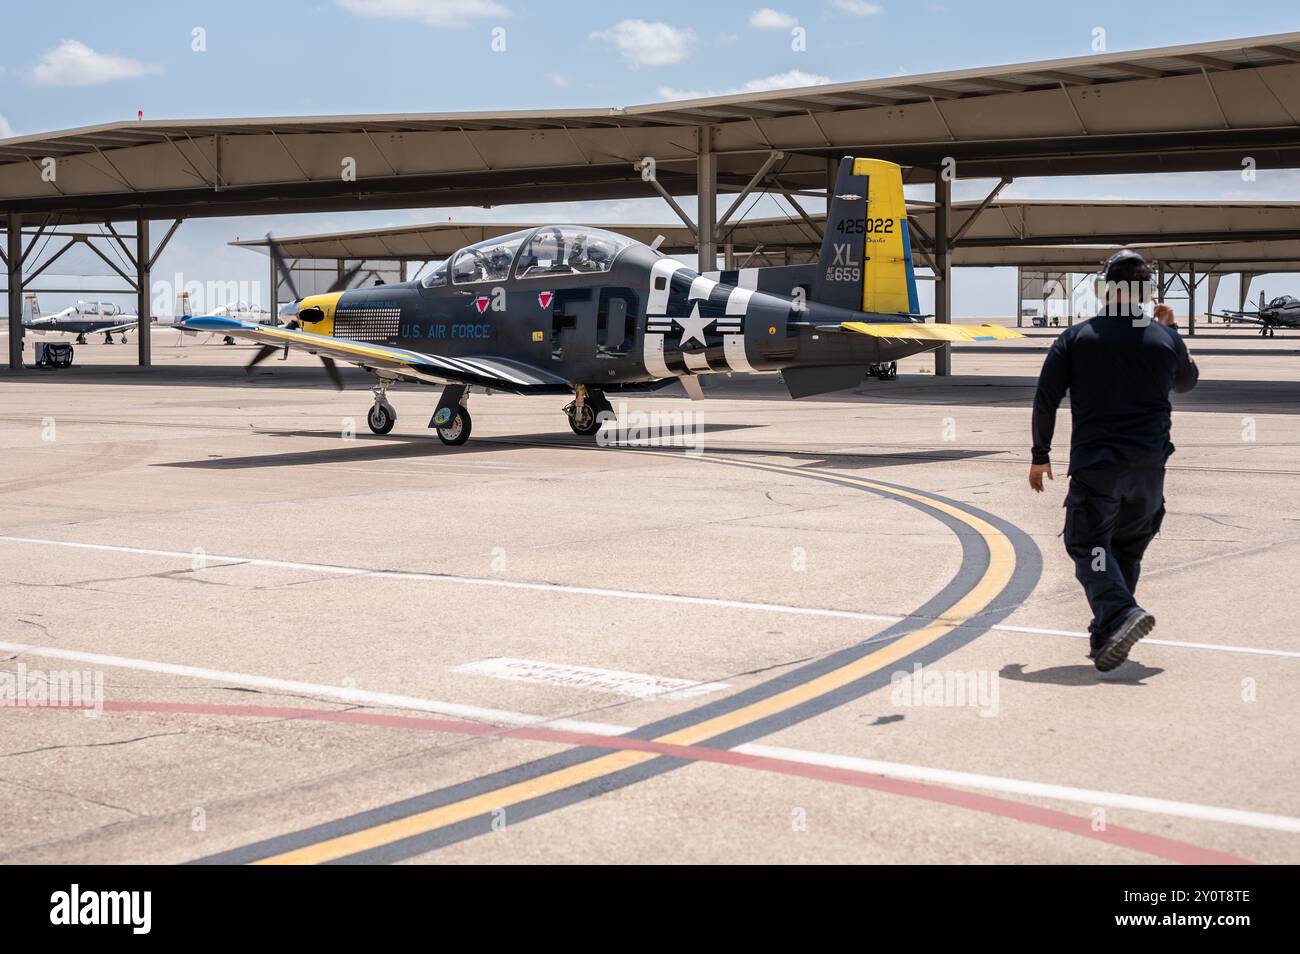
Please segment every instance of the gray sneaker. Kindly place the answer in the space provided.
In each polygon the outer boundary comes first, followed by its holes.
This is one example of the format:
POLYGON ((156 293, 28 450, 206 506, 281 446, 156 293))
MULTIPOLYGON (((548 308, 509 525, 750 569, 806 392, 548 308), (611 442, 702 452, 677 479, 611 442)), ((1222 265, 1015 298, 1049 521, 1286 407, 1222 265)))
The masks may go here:
POLYGON ((1141 639, 1152 631, 1156 622, 1154 616, 1139 608, 1135 608, 1116 628, 1105 641, 1096 654, 1095 665, 1099 671, 1106 672, 1113 670, 1126 660, 1133 646, 1141 639))

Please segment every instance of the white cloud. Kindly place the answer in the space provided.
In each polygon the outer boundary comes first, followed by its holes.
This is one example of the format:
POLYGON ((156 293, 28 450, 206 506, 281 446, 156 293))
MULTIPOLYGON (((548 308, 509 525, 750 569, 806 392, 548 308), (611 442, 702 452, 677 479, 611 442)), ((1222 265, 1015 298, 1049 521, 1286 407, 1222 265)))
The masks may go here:
POLYGON ((14 130, 5 116, 0 115, 0 138, 6 138, 13 137, 15 134, 14 130))
POLYGON ((753 12, 749 19, 750 26, 756 29, 777 30, 789 30, 798 25, 798 19, 789 14, 765 7, 753 12))
POLYGON ((46 52, 31 73, 32 80, 41 85, 58 86, 88 86, 123 79, 135 78, 161 72, 161 68, 127 57, 99 53, 80 41, 64 40, 55 48, 46 52))
POLYGON ((863 0, 834 0, 834 6, 843 11, 858 16, 872 16, 883 12, 883 7, 878 4, 867 2, 863 0))
POLYGON ((494 0, 336 0, 338 6, 360 16, 379 18, 412 19, 433 27, 467 27, 473 20, 493 17, 508 17, 512 11, 494 0))
POLYGON ((591 38, 615 45, 626 61, 635 66, 662 66, 679 62, 687 56, 695 40, 695 32, 688 28, 677 28, 662 22, 649 22, 637 19, 624 19, 609 29, 592 33, 591 38))
POLYGON ((828 84, 832 82, 830 77, 809 73, 796 69, 787 72, 749 80, 739 87, 733 88, 721 93, 710 91, 680 89, 664 86, 658 88, 658 93, 663 100, 697 99, 725 95, 795 88, 828 84))

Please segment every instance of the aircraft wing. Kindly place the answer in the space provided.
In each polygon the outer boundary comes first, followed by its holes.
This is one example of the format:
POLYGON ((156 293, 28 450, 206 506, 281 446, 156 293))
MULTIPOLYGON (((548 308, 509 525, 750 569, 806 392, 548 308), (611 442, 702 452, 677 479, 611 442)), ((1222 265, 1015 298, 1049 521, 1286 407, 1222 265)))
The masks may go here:
POLYGON ((1266 321, 1257 313, 1253 312, 1249 313, 1241 312, 1224 312, 1222 313, 1213 313, 1213 317, 1219 317, 1229 322, 1243 322, 1257 324, 1262 324, 1266 321))
POLYGON ((92 332, 88 332, 95 334, 118 334, 137 329, 139 323, 137 317, 110 327, 97 328, 92 332))
POLYGON ((1023 338, 1022 334, 1002 326, 993 324, 970 325, 912 322, 844 322, 839 326, 844 330, 874 337, 907 340, 962 342, 1000 340, 1023 338))
POLYGON ((551 373, 517 361, 490 356, 450 357, 268 325, 221 316, 196 316, 178 320, 174 325, 183 331, 213 333, 276 347, 287 345, 321 357, 350 363, 369 370, 383 370, 403 379, 424 383, 459 383, 482 386, 513 393, 559 393, 571 390, 567 381, 551 373))

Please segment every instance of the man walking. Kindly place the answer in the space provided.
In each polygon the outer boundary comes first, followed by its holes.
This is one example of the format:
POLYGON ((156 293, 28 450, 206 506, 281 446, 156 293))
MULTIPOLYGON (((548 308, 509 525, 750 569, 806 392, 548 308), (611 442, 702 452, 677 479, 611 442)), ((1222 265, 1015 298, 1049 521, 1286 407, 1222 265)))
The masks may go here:
POLYGON ((1044 476, 1053 480, 1050 458, 1057 408, 1068 391, 1071 401, 1072 429, 1064 541, 1093 613, 1090 657, 1100 671, 1111 671, 1126 659, 1133 645, 1152 630, 1156 619, 1137 604, 1135 597, 1143 553, 1160 528, 1165 512, 1163 490, 1166 460, 1172 452, 1170 391, 1191 391, 1200 375, 1176 329, 1172 308, 1156 301, 1149 315, 1145 304, 1153 300, 1150 268, 1140 254, 1126 249, 1113 254, 1103 267, 1099 290, 1104 304, 1097 317, 1065 329, 1049 350, 1038 381, 1032 420, 1033 450, 1028 482, 1035 492, 1044 491, 1044 476))

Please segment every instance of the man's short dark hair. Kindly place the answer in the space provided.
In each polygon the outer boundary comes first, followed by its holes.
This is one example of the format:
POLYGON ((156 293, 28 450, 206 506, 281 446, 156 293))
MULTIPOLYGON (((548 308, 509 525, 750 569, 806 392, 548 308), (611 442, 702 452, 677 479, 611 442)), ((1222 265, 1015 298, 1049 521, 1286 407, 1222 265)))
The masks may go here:
POLYGON ((1148 282, 1152 277, 1151 269, 1141 254, 1130 249, 1121 249, 1108 258, 1102 269, 1102 278, 1109 282, 1148 282))

